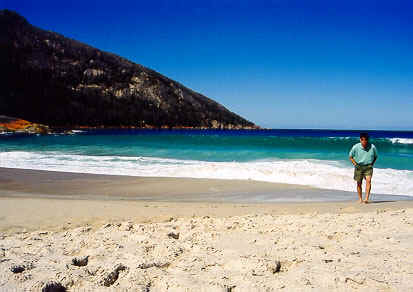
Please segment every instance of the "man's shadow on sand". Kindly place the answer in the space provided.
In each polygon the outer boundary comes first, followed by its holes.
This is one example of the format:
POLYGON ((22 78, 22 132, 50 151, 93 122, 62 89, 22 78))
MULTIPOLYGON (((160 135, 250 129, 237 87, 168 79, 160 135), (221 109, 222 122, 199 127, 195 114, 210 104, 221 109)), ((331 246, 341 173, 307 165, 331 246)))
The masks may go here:
POLYGON ((369 201, 368 204, 380 203, 395 202, 397 201, 393 200, 377 200, 375 201, 369 201))

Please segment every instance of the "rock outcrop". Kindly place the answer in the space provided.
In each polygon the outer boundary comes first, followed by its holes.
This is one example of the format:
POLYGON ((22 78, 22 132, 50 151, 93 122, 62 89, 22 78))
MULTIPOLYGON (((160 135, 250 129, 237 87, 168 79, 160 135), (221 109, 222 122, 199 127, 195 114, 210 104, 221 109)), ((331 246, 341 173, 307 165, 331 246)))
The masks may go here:
POLYGON ((212 128, 239 129, 244 128, 260 128, 251 122, 230 111, 219 103, 168 78, 155 71, 108 52, 102 51, 54 32, 43 30, 32 25, 24 18, 15 12, 7 10, 0 10, 0 114, 11 116, 18 116, 36 123, 57 127, 79 128, 86 127, 151 127, 212 128))
POLYGON ((46 134, 50 133, 50 131, 49 126, 41 124, 29 122, 29 121, 13 117, 3 116, 5 115, 0 115, 0 133, 9 132, 14 133, 18 133, 41 134, 46 134))

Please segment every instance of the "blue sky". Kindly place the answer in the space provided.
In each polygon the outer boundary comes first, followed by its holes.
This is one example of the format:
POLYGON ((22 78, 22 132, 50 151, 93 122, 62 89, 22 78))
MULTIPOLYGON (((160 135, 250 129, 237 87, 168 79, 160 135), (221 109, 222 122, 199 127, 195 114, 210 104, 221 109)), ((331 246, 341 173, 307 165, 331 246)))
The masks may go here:
POLYGON ((0 0, 0 7, 14 10, 27 18, 29 22, 44 29, 55 31, 103 50, 115 53, 159 72, 219 102, 231 110, 263 127, 278 128, 390 129, 413 130, 413 2, 409 1, 230 1, 103 1, 52 1, 0 0))

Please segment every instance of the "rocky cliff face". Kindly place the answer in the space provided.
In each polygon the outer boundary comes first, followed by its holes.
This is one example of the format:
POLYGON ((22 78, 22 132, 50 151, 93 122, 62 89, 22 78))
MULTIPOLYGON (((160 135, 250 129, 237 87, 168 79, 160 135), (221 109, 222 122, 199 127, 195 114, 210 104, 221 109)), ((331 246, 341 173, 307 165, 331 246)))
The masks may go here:
POLYGON ((57 127, 171 127, 222 128, 259 128, 251 122, 230 111, 218 103, 150 69, 113 54, 105 52, 53 32, 43 30, 33 26, 17 13, 7 10, 0 10, 0 114, 18 116, 31 121, 57 127))

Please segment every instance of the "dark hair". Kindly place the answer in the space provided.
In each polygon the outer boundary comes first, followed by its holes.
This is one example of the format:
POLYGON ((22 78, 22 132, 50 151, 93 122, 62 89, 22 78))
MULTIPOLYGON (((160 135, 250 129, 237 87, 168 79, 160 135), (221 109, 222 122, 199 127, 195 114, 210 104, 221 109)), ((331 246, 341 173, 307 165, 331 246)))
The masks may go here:
POLYGON ((369 137, 368 133, 364 132, 360 133, 360 138, 364 138, 368 139, 369 137))

